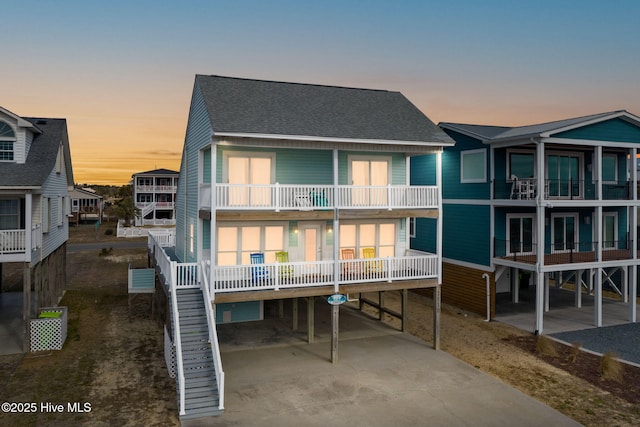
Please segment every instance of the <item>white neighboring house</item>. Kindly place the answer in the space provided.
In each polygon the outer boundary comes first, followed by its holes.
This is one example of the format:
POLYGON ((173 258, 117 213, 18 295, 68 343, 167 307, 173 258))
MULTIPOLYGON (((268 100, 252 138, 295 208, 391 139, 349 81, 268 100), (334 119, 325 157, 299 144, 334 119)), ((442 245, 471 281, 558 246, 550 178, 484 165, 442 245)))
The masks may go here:
POLYGON ((94 221, 101 222, 103 217, 103 212, 104 202, 103 197, 99 195, 91 188, 82 188, 76 187, 70 191, 69 195, 71 202, 70 222, 77 224, 81 221, 94 221))
POLYGON ((2 265, 6 263, 20 263, 23 267, 23 330, 13 335, 21 339, 24 351, 29 350, 29 320, 32 312, 36 312, 42 307, 56 306, 62 297, 66 279, 66 243, 68 239, 69 190, 73 188, 73 178, 66 119, 20 117, 0 106, 0 261, 2 265))
POLYGON ((135 202, 135 207, 140 210, 135 219, 135 226, 154 225, 175 225, 175 198, 178 182, 179 172, 166 169, 158 169, 134 174, 133 173, 132 180, 133 199, 135 202))

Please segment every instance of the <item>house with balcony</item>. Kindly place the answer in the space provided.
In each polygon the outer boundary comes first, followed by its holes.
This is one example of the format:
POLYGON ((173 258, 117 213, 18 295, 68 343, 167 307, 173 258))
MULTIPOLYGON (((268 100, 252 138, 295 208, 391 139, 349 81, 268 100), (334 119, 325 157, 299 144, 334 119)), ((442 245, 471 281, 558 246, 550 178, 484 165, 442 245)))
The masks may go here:
MULTIPOLYGON (((166 337, 172 350, 178 386, 181 418, 224 408, 224 376, 217 347, 216 324, 263 319, 264 300, 306 301, 308 317, 312 319, 315 297, 323 297, 322 303, 339 301, 347 294, 354 298, 364 292, 402 292, 405 298, 409 289, 435 289, 434 296, 439 297, 441 278, 440 158, 443 148, 454 142, 399 92, 199 75, 195 78, 178 186, 176 233, 150 232, 149 248, 167 291, 172 322, 167 322, 166 337), (409 246, 411 218, 425 218, 433 223, 433 231, 423 239, 430 242, 430 251, 412 250, 409 246), (420 155, 433 159, 428 169, 424 170, 424 185, 409 185, 410 157, 420 155), (190 389, 212 398, 199 409, 189 401, 190 389), (211 385, 210 394, 190 383, 211 385), (207 369, 192 369, 201 366, 206 359, 207 369), (201 336, 183 333, 197 330, 201 336)), ((335 305, 333 335, 337 340, 339 307, 335 305)), ((331 361, 337 361, 337 341, 331 344, 331 361)), ((313 342, 312 320, 308 326, 308 340, 313 342)))
MULTIPOLYGON (((438 125, 457 142, 454 147, 447 147, 443 155, 443 214, 444 218, 443 279, 443 300, 492 317, 495 313, 496 296, 506 295, 509 303, 518 303, 521 286, 533 285, 535 289, 535 324, 530 325, 532 332, 543 333, 544 314, 554 307, 554 297, 550 290, 563 289, 574 294, 574 307, 581 307, 584 295, 593 296, 593 325, 603 326, 603 290, 617 294, 617 298, 628 305, 628 321, 636 322, 637 268, 640 263, 637 254, 638 181, 635 161, 640 143, 640 118, 626 111, 615 111, 527 126, 509 127, 446 123, 438 125)), ((429 229, 418 218, 416 239, 412 239, 412 246, 419 249, 426 246, 420 241, 422 231, 429 229)), ((427 161, 418 158, 412 166, 412 173, 419 174, 420 167, 427 161)))
POLYGON ((71 211, 69 219, 70 223, 78 225, 81 222, 101 222, 103 217, 103 212, 104 202, 103 197, 96 193, 93 189, 89 188, 74 187, 69 193, 69 197, 71 202, 71 211))
MULTIPOLYGON (((13 328, 19 323, 21 330, 13 330, 11 335, 26 352, 30 349, 29 319, 38 312, 40 308, 56 306, 63 294, 66 280, 66 243, 68 239, 69 190, 73 188, 73 177, 66 120, 62 119, 22 117, 0 106, 0 269, 8 264, 17 264, 22 271, 23 283, 22 290, 23 310, 21 319, 12 319, 11 324, 2 326, 13 328)), ((0 298, 7 297, 0 292, 0 298)))
POLYGON ((177 186, 178 182, 179 172, 166 169, 156 169, 148 171, 133 174, 132 179, 132 192, 135 205, 139 212, 136 216, 135 221, 135 225, 139 226, 150 225, 175 225, 175 199, 177 186))

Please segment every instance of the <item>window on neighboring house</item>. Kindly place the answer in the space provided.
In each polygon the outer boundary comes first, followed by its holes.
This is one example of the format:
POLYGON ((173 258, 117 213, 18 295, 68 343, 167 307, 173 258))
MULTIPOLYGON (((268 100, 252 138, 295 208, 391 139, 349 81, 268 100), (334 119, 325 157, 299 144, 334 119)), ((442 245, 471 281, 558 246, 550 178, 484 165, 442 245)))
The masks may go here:
POLYGON ((602 158, 602 177, 603 183, 611 183, 615 184, 617 180, 617 158, 615 154, 604 154, 602 158))
POLYGON ((509 152, 509 169, 508 174, 509 178, 513 175, 519 179, 534 178, 535 176, 535 161, 533 153, 519 152, 513 151, 515 152, 509 152))
POLYGON ((42 233, 48 233, 50 228, 51 218, 51 214, 50 197, 42 197, 42 233))
POLYGON ((487 181, 486 164, 486 149, 479 149, 475 150, 469 150, 460 152, 461 172, 461 183, 483 183, 487 181))
POLYGON ((19 199, 0 199, 0 230, 10 230, 19 229, 19 199))
POLYGON ((16 139, 15 134, 12 127, 8 124, 0 121, 0 161, 14 161, 14 143, 16 139))
POLYGON ((617 235, 618 229, 617 212, 607 212, 603 213, 602 222, 602 234, 603 232, 602 245, 603 249, 617 249, 617 235))

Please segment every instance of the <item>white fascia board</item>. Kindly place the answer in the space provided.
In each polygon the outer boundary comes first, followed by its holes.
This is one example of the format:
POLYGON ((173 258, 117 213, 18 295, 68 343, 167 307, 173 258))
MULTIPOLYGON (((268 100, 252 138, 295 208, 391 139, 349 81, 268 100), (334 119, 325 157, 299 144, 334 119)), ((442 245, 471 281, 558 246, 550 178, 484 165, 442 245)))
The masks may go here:
POLYGON ((460 128, 455 125, 445 123, 441 123, 437 125, 439 126, 438 127, 445 129, 451 130, 464 135, 478 140, 485 143, 487 142, 487 138, 479 134, 460 128))
POLYGON ((598 146, 606 147, 625 148, 631 148, 638 147, 638 143, 630 142, 625 142, 605 141, 597 140, 575 139, 549 137, 541 140, 542 142, 546 143, 566 145, 598 146))
POLYGON ((456 144, 453 142, 449 143, 439 142, 417 141, 386 140, 363 139, 326 137, 299 135, 288 135, 266 134, 244 133, 222 132, 213 132, 211 136, 216 137, 256 138, 269 139, 279 139, 305 141, 314 141, 338 143, 357 143, 377 145, 401 145, 432 146, 452 146, 456 144))
POLYGON ((519 136, 518 139, 511 139, 497 140, 486 141, 485 144, 497 148, 503 148, 517 146, 525 145, 539 142, 533 139, 538 134, 532 134, 529 136, 519 136))
POLYGON ((41 188, 40 186, 22 186, 18 187, 12 186, 4 186, 0 185, 0 191, 5 190, 9 190, 13 192, 12 194, 16 194, 22 192, 26 190, 37 190, 41 188))

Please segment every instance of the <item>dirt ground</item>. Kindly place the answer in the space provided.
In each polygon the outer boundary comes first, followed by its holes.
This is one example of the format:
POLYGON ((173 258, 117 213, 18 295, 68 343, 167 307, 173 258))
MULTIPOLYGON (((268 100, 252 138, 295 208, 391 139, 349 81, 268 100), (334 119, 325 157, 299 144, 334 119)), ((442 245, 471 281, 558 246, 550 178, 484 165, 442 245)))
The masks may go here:
MULTIPOLYGON (((65 409, 62 413, 38 410, 34 413, 12 414, 0 413, 0 426, 56 426, 79 425, 102 426, 178 426, 175 381, 169 378, 165 367, 162 327, 152 319, 149 296, 139 296, 130 302, 127 292, 127 265, 146 266, 146 249, 125 250, 114 248, 109 255, 94 251, 68 253, 68 289, 60 304, 69 307, 68 337, 63 350, 15 356, 0 356, 0 401, 63 404, 65 409), (72 413, 68 411, 67 403, 91 403, 90 411, 72 413)), ((571 363, 571 349, 560 349, 557 358, 536 354, 534 338, 531 334, 497 322, 485 322, 481 317, 443 304, 441 324, 441 346, 443 350, 554 408, 587 426, 640 426, 640 368, 624 367, 622 382, 601 380, 598 358, 580 353, 571 363)), ((432 335, 431 298, 411 293, 409 300, 409 332, 430 343, 432 335)), ((103 230, 82 228, 71 232, 71 241, 116 241, 114 237, 104 235, 103 230)), ((385 297, 385 305, 399 311, 399 294, 391 293, 385 297)), ((387 316, 384 320, 393 324, 398 321, 387 316)))

